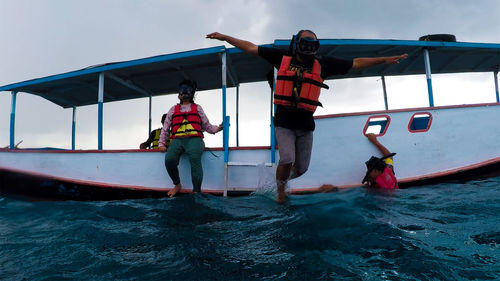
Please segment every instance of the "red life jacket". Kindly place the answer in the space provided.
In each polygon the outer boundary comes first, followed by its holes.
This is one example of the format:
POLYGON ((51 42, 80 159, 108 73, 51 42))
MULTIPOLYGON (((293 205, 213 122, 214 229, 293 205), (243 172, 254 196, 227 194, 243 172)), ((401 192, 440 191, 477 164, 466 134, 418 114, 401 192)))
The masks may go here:
POLYGON ((397 179, 396 178, 393 171, 387 165, 384 170, 375 180, 375 186, 376 188, 389 189, 398 189, 397 179))
POLYGON ((274 104, 286 106, 292 106, 314 112, 318 106, 322 106, 322 104, 318 101, 321 88, 330 88, 321 82, 325 81, 321 77, 321 66, 318 60, 316 58, 314 61, 311 73, 307 73, 303 71, 298 72, 290 68, 292 57, 290 56, 283 56, 280 67, 277 74, 274 98, 274 104), (296 94, 298 90, 300 93, 296 94))
POLYGON ((198 112, 197 105, 193 103, 189 112, 180 112, 181 105, 177 104, 174 109, 171 128, 172 128, 170 137, 171 139, 187 137, 199 137, 203 138, 203 135, 201 125, 201 118, 198 112))

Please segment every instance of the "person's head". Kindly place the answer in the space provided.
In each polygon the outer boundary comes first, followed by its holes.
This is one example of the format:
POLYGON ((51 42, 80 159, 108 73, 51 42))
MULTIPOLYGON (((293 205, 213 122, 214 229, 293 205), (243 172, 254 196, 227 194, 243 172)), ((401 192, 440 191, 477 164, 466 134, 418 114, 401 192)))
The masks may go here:
POLYGON ((309 30, 300 30, 294 37, 294 47, 295 53, 298 58, 303 61, 309 61, 313 59, 317 52, 319 48, 319 42, 316 35, 313 31, 309 30))
POLYGON ((197 88, 196 82, 195 82, 191 80, 183 80, 183 81, 179 83, 178 92, 179 93, 178 97, 181 102, 185 102, 190 101, 188 102, 194 103, 194 95, 196 91, 196 86, 197 88))
POLYGON ((167 113, 163 114, 161 120, 161 124, 164 124, 164 122, 166 118, 167 114, 165 114, 167 113))
POLYGON ((366 168, 367 166, 367 171, 364 178, 363 179, 362 183, 363 183, 367 182, 369 186, 374 186, 377 178, 379 176, 382 174, 386 166, 386 163, 380 158, 378 158, 374 156, 372 156, 369 160, 365 162, 366 168))
POLYGON ((396 178, 395 178, 392 170, 387 168, 388 166, 384 160, 385 159, 393 157, 396 153, 391 153, 381 158, 373 156, 367 161, 365 163, 367 170, 366 174, 362 181, 363 184, 368 183, 368 186, 372 187, 385 188, 393 188, 397 182, 396 178), (392 175, 388 175, 389 172, 392 175))

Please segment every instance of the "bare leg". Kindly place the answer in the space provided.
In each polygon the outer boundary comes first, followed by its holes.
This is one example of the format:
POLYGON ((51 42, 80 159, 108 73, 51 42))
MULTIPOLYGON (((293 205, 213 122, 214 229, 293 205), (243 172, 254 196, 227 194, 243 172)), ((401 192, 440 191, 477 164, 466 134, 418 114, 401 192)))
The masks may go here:
POLYGON ((284 203, 286 200, 286 196, 285 189, 288 178, 290 174, 291 166, 293 165, 289 164, 284 164, 282 165, 278 165, 276 172, 277 193, 277 202, 280 203, 284 203))
POLYGON ((173 188, 168 192, 168 196, 170 197, 174 197, 178 192, 179 191, 183 188, 182 187, 181 183, 178 184, 173 187, 175 188, 173 188))
POLYGON ((294 165, 293 167, 292 165, 291 170, 288 180, 289 178, 289 180, 294 179, 301 176, 304 173, 299 173, 297 168, 294 165))

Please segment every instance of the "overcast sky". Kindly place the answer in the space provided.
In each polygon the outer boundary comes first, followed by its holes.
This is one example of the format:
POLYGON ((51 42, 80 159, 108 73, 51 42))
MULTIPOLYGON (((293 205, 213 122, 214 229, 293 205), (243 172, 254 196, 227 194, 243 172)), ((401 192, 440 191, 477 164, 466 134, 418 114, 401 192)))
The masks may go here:
MULTIPOLYGON (((351 0, 297 1, 189 0, 178 1, 128 0, 0 0, 0 86, 75 70, 96 64, 135 59, 158 55, 221 45, 220 41, 204 39, 207 33, 217 31, 260 44, 272 43, 274 39, 288 39, 299 30, 305 28, 314 30, 320 38, 389 39, 415 40, 426 34, 448 33, 456 35, 458 41, 500 43, 500 1, 496 0, 404 0, 351 0)), ((71 148, 71 109, 64 109, 41 98, 20 92, 17 97, 15 142, 23 141, 20 148, 46 146, 71 148)), ((148 98, 122 102, 106 103, 104 107, 104 149, 135 148, 147 138, 148 122, 148 98)), ((323 93, 321 99, 326 108, 318 110, 316 114, 384 109, 379 77, 328 82, 334 89, 323 93)), ((240 86, 241 101, 240 116, 240 145, 267 145, 269 141, 269 89, 265 83, 240 86)), ((489 73, 451 77, 447 75, 433 76, 436 105, 495 101, 493 75, 489 73)), ((427 106, 426 77, 388 78, 389 108, 427 106)), ((77 109, 77 149, 93 149, 97 147, 97 106, 85 106, 77 109)), ((198 93, 196 102, 201 103, 213 125, 221 122, 220 91, 198 93)), ((8 146, 11 97, 9 92, 0 92, 0 147, 8 146)), ((153 98, 153 128, 160 126, 160 116, 178 101, 175 96, 153 98)), ((207 146, 219 146, 223 137, 219 135, 206 137, 207 146)), ((228 93, 231 106, 228 112, 234 122, 234 90, 230 89, 228 93)), ((231 127, 232 145, 234 144, 234 126, 231 127)))

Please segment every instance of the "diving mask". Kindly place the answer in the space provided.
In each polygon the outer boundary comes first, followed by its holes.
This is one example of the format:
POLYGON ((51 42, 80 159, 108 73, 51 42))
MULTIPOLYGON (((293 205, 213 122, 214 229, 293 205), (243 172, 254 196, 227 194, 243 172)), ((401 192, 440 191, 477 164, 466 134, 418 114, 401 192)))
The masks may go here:
POLYGON ((316 53, 319 48, 320 45, 319 40, 316 39, 311 37, 302 37, 298 39, 296 47, 298 52, 302 54, 308 55, 312 55, 316 53))
POLYGON ((193 97, 195 92, 194 88, 191 85, 181 84, 178 89, 179 97, 182 99, 189 99, 193 97))

